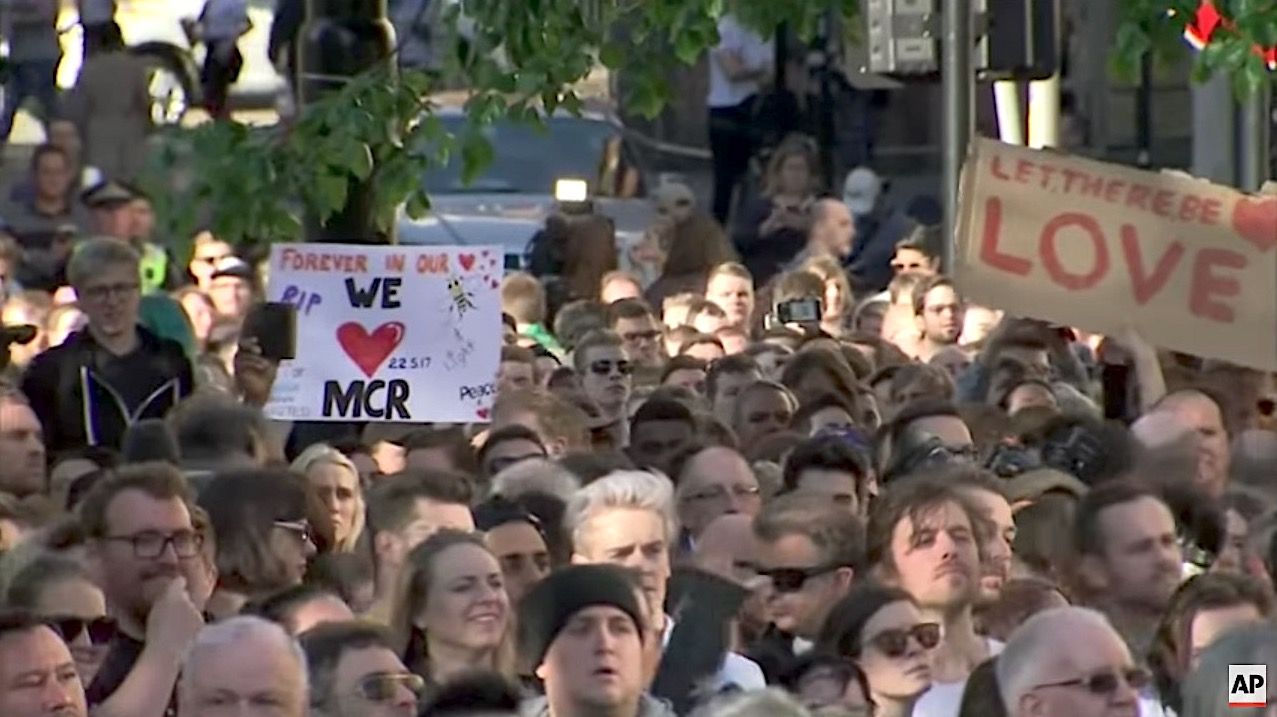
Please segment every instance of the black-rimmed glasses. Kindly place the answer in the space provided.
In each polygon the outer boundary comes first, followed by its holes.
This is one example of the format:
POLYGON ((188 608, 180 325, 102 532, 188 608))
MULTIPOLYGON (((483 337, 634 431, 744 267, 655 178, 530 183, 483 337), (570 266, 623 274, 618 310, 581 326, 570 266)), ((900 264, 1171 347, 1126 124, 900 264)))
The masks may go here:
POLYGON ((145 531, 131 535, 103 537, 105 541, 126 543, 131 544, 135 557, 143 559, 154 559, 160 557, 170 544, 177 557, 182 559, 197 557, 203 544, 203 537, 194 531, 180 531, 167 534, 154 531, 145 531))

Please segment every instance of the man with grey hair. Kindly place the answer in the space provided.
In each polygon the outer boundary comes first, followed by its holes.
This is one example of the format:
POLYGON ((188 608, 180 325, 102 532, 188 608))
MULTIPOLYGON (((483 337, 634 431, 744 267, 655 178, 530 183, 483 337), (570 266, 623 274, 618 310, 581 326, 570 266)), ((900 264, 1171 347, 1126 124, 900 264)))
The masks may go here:
POLYGON ((89 445, 118 448, 129 425, 145 418, 161 418, 194 389, 192 366, 181 345, 138 326, 141 291, 139 257, 135 250, 120 240, 100 237, 87 240, 76 249, 69 261, 66 274, 88 323, 84 329, 71 335, 64 343, 36 357, 23 378, 22 389, 45 429, 47 449, 52 452, 89 445))
POLYGON ((308 704, 306 659, 297 642, 278 625, 258 617, 238 616, 205 628, 200 632, 186 658, 178 687, 179 713, 183 717, 211 717, 228 713, 227 706, 234 705, 230 712, 241 716, 262 717, 306 717, 308 704))
MULTIPOLYGON (((664 476, 646 471, 614 471, 578 491, 567 505, 564 522, 572 543, 572 562, 579 564, 608 563, 635 570, 646 600, 653 633, 661 635, 663 644, 668 643, 674 627, 673 620, 664 613, 668 583, 671 574, 670 547, 677 534, 673 484, 664 476)), ((734 686, 746 689, 761 689, 766 685, 762 672, 754 662, 729 651, 713 679, 716 687, 734 686)))
POLYGON ((1147 672, 1135 666, 1126 644, 1101 613, 1086 608, 1062 607, 1048 610, 1033 616, 1016 630, 997 659, 995 671, 1001 695, 1010 717, 1136 717, 1140 712, 1138 691, 1150 681, 1147 672))

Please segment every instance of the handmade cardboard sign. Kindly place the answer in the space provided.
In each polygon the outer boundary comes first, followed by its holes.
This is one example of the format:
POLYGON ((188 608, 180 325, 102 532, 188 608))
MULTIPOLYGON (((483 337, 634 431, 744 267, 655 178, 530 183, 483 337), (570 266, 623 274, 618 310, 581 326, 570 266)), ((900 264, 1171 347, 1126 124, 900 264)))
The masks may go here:
POLYGON ((977 138, 963 172, 954 275, 962 293, 971 300, 1020 315, 1057 322, 1100 333, 1115 333, 1129 324, 1155 346, 1265 369, 1277 369, 1277 242, 1277 196, 1247 194, 1202 180, 1161 174, 977 138))
POLYGON ((433 247, 290 244, 272 246, 268 298, 297 306, 298 358, 282 362, 266 413, 272 418, 312 421, 486 422, 493 401, 502 340, 499 288, 503 270, 501 249, 494 247, 433 247))

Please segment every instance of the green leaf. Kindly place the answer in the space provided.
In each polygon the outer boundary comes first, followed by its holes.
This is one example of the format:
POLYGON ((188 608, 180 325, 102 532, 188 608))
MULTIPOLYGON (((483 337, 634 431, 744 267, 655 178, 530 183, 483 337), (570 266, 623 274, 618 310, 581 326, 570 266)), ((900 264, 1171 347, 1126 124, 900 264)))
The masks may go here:
POLYGON ((621 68, 625 60, 626 51, 619 43, 609 42, 602 47, 599 53, 599 59, 602 64, 609 69, 614 70, 621 68))
POLYGON ((492 161, 494 157, 494 150, 488 139, 481 134, 473 131, 465 136, 461 149, 462 163, 462 181, 469 186, 477 177, 492 161))
POLYGON ((343 207, 347 198, 348 184, 346 177, 329 174, 320 174, 315 177, 314 194, 317 201, 313 208, 319 215, 321 221, 326 220, 343 207))
POLYGON ((414 219, 420 219, 428 215, 431 207, 431 203, 429 198, 423 191, 419 190, 410 195, 406 204, 405 209, 408 215, 414 219))

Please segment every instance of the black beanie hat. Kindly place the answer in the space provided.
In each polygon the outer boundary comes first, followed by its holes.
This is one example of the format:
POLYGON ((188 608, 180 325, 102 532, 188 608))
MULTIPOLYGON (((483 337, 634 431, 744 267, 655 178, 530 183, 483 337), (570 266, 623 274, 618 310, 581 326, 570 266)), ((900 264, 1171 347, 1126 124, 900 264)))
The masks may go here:
POLYGON ((530 661, 532 665, 540 665, 551 644, 572 616, 583 609, 592 606, 613 606, 630 616, 642 638, 644 620, 637 596, 637 586, 622 569, 609 565, 596 564, 570 566, 554 572, 533 587, 520 603, 518 627, 518 646, 520 655, 530 661))

